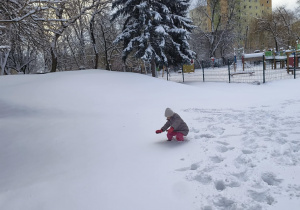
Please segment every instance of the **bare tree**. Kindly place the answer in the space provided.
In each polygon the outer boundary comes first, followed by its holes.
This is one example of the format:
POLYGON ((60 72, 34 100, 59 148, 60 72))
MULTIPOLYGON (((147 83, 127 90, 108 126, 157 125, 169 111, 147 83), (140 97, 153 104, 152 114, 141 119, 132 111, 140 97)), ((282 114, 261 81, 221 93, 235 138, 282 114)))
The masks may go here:
POLYGON ((38 16, 39 13, 44 10, 48 10, 51 5, 61 1, 52 1, 42 0, 44 1, 38 0, 33 1, 27 0, 7 0, 5 1, 1 1, 0 6, 0 11, 2 11, 5 13, 0 16, 0 24, 18 22, 22 21, 30 17, 34 18, 35 19, 39 19, 38 16))
POLYGON ((6 0, 0 2, 0 54, 1 68, 0 75, 7 74, 13 69, 18 72, 30 73, 38 68, 43 68, 47 71, 67 70, 86 67, 99 68, 99 65, 104 68, 109 69, 120 61, 121 53, 117 45, 111 42, 117 37, 118 21, 112 23, 109 21, 110 15, 110 6, 111 0, 52 0, 6 0))
POLYGON ((286 45, 289 46, 292 44, 295 39, 297 35, 293 29, 293 26, 296 21, 296 20, 295 16, 293 12, 288 10, 283 7, 279 7, 275 12, 276 15, 278 15, 278 18, 281 23, 282 24, 284 29, 283 34, 283 40, 286 45))
MULTIPOLYGON (((195 24, 199 27, 193 31, 193 39, 196 40, 198 45, 202 43, 202 48, 209 52, 205 57, 215 57, 218 50, 224 57, 224 52, 229 46, 234 44, 235 38, 234 23, 236 23, 237 18, 236 14, 239 3, 239 0, 228 0, 226 6, 220 4, 224 1, 218 0, 199 0, 196 8, 194 11, 197 15, 198 20, 193 20, 194 24, 195 24), (226 41, 227 44, 225 44, 225 39, 226 41)), ((199 51, 197 51, 199 55, 199 51)))
POLYGON ((110 17, 107 13, 103 13, 99 18, 97 23, 98 27, 98 31, 97 36, 99 41, 98 44, 102 57, 100 61, 107 70, 112 68, 111 67, 112 63, 115 62, 116 58, 121 58, 121 51, 122 47, 118 44, 114 43, 114 41, 118 35, 120 31, 118 30, 116 26, 120 24, 119 19, 117 19, 111 22, 110 17))
POLYGON ((102 10, 97 7, 95 7, 93 12, 92 13, 91 18, 89 24, 89 29, 93 51, 95 55, 94 54, 95 59, 94 68, 96 69, 98 68, 99 56, 99 51, 96 45, 95 24, 95 19, 98 14, 102 12, 102 10))
POLYGON ((268 48, 272 48, 274 47, 277 52, 281 47, 288 48, 293 43, 297 40, 299 32, 295 26, 296 21, 296 17, 293 12, 288 10, 284 7, 279 7, 271 14, 266 15, 253 21, 252 26, 253 24, 253 29, 250 36, 252 40, 256 40, 261 43, 263 43, 263 48, 267 47, 268 48))
POLYGON ((1 57, 7 59, 2 59, 1 65, 1 69, 0 75, 3 75, 5 73, 9 73, 9 69, 13 68, 18 71, 27 67, 32 60, 30 51, 32 50, 28 48, 28 40, 33 40, 34 34, 36 30, 31 30, 34 28, 33 23, 36 20, 43 21, 47 21, 41 16, 43 12, 49 10, 51 6, 61 1, 50 1, 45 0, 41 1, 37 0, 36 1, 22 0, 7 0, 0 2, 0 39, 1 53, 1 57), (14 60, 14 56, 18 57, 18 61, 14 60), (22 49, 25 45, 27 50, 22 49), (7 62, 11 66, 7 67, 7 62), (3 70, 6 68, 6 71, 3 70))
POLYGON ((100 0, 89 0, 84 2, 84 4, 80 4, 80 7, 77 7, 78 0, 69 0, 71 1, 64 2, 57 4, 57 6, 53 8, 55 12, 51 16, 55 15, 57 20, 62 20, 58 22, 54 22, 57 24, 48 24, 47 26, 53 35, 52 34, 51 47, 51 55, 52 63, 51 72, 55 72, 57 70, 58 60, 57 44, 59 39, 68 27, 72 26, 76 21, 78 21, 91 10, 95 7, 100 6, 98 5, 104 4, 104 2, 100 0))
POLYGON ((105 68, 105 69, 110 70, 111 68, 111 60, 116 48, 116 44, 113 44, 113 40, 117 37, 117 28, 116 30, 117 21, 113 21, 113 22, 110 21, 110 17, 108 7, 103 7, 101 8, 95 8, 89 23, 90 35, 92 45, 95 56, 95 69, 97 69, 99 65, 99 62, 103 63, 105 68), (103 59, 100 59, 100 55, 102 55, 103 59))

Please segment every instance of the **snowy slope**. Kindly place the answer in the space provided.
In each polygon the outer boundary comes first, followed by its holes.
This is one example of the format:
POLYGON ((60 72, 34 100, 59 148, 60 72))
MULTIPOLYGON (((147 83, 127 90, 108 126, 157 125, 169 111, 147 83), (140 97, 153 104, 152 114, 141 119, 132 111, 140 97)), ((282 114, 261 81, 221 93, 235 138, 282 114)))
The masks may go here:
POLYGON ((39 75, 0 76, 0 143, 0 209, 11 210, 100 210, 141 209, 145 210, 220 209, 239 209, 248 210, 271 209, 279 210, 283 209, 298 210, 300 203, 300 107, 300 94, 296 92, 300 87, 300 80, 288 80, 269 83, 258 86, 246 84, 211 83, 191 83, 181 84, 162 80, 139 74, 112 72, 97 70, 90 70, 39 75), (184 143, 166 142, 165 134, 156 135, 155 130, 160 128, 165 122, 164 111, 166 107, 170 107, 186 121, 190 128, 190 132, 184 143))

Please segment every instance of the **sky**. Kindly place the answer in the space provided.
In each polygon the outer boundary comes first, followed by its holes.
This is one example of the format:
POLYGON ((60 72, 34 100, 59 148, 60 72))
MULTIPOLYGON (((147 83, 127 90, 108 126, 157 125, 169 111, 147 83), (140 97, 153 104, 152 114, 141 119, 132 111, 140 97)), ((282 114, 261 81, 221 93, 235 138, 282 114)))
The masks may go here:
POLYGON ((274 0, 272 1, 273 5, 273 9, 279 6, 286 5, 288 9, 289 9, 293 10, 295 7, 294 5, 296 4, 297 0, 290 0, 286 1, 278 0, 274 0))

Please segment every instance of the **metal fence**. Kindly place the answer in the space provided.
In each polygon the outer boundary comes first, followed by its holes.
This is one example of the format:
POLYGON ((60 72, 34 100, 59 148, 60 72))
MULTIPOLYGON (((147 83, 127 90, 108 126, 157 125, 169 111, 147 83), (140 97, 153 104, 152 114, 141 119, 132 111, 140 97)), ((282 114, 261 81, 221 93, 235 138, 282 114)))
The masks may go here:
MULTIPOLYGON (((177 82, 218 82, 241 83, 253 83, 258 84, 267 82, 272 81, 286 79, 295 79, 299 76, 300 78, 300 71, 299 71, 297 75, 297 70, 300 70, 297 66, 295 61, 294 64, 288 71, 286 67, 282 68, 274 68, 274 61, 270 60, 265 60, 264 56, 259 60, 241 63, 243 61, 238 61, 234 63, 233 58, 232 60, 228 60, 227 65, 218 67, 211 67, 207 68, 206 65, 202 65, 202 68, 196 70, 192 73, 185 73, 181 70, 177 71, 168 71, 164 73, 160 72, 158 76, 164 79, 177 82)), ((296 60, 296 56, 294 60, 296 60)))

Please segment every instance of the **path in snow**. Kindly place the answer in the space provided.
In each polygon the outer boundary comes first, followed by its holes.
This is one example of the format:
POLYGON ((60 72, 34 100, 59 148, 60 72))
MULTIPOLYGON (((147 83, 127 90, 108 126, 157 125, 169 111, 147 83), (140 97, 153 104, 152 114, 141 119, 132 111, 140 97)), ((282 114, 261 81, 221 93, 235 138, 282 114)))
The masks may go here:
POLYGON ((177 173, 183 173, 186 179, 196 184, 198 194, 195 198, 195 204, 201 206, 203 210, 220 209, 239 209, 258 210, 267 208, 276 204, 277 197, 284 196, 290 199, 300 199, 300 183, 295 182, 294 178, 298 176, 300 171, 294 167, 300 165, 300 112, 288 113, 292 108, 300 105, 300 101, 287 101, 274 110, 270 107, 251 107, 245 111, 233 109, 228 110, 206 109, 201 109, 193 108, 184 110, 185 114, 190 117, 189 121, 192 122, 191 130, 188 138, 193 141, 197 141, 198 145, 198 156, 187 158, 183 157, 184 162, 185 160, 196 161, 189 163, 186 167, 177 169, 177 173), (283 172, 279 174, 274 173, 276 171, 283 172))

